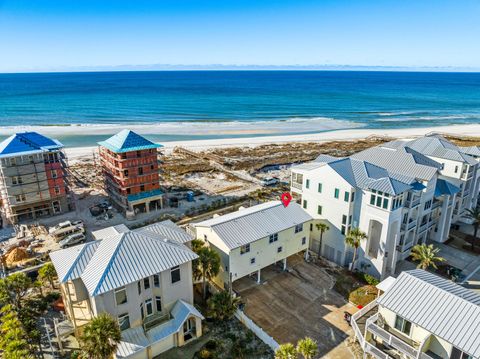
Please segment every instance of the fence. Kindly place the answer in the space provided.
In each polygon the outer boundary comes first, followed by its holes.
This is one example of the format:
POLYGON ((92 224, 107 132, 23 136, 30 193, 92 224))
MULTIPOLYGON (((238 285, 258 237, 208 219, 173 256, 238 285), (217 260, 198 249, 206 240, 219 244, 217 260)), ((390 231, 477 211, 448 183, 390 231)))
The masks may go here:
POLYGON ((273 350, 275 351, 279 346, 279 344, 261 328, 257 325, 242 311, 237 309, 235 316, 241 322, 248 328, 259 338, 273 350))

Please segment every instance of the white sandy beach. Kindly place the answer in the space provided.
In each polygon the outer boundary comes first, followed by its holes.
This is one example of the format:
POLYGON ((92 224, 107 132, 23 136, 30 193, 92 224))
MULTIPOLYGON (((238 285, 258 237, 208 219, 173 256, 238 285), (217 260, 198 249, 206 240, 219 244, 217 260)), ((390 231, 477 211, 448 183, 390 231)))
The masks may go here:
MULTIPOLYGON (((397 129, 357 129, 339 130, 319 133, 315 134, 301 134, 277 136, 267 136, 247 138, 231 138, 207 140, 178 141, 172 142, 163 142, 164 150, 167 154, 175 147, 180 146, 191 150, 198 151, 214 148, 257 146, 265 144, 297 142, 321 142, 339 140, 346 140, 361 139, 370 136, 385 136, 395 138, 410 138, 422 136, 432 132, 444 134, 472 136, 480 136, 480 124, 470 124, 468 125, 459 125, 419 128, 397 129)), ((80 147, 66 148, 67 155, 70 161, 74 162, 82 158, 88 157, 92 157, 96 147, 80 147)))

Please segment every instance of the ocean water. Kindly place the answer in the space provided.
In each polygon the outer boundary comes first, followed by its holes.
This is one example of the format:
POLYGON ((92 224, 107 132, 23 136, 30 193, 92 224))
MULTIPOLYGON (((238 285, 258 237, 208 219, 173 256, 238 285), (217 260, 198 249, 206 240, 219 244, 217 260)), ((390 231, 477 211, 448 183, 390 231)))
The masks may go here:
POLYGON ((0 136, 5 136, 24 125, 58 127, 58 137, 68 145, 89 145, 120 128, 135 126, 159 141, 305 133, 348 128, 391 128, 439 126, 480 122, 480 73, 296 71, 160 71, 154 72, 47 73, 35 74, 0 74, 0 136))

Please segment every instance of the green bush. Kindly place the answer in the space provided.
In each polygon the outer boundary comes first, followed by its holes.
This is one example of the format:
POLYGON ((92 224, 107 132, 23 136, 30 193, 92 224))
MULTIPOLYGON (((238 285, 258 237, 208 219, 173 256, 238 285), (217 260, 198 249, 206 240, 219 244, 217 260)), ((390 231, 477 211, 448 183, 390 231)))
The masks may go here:
POLYGON ((198 357, 201 359, 209 359, 213 358, 213 354, 207 349, 203 349, 199 352, 198 357))
POLYGON ((379 284, 379 280, 373 276, 366 273, 360 272, 356 272, 356 274, 357 278, 367 284, 376 286, 375 285, 379 284))
POLYGON ((205 345, 205 348, 209 350, 215 350, 217 348, 218 344, 216 340, 212 339, 213 340, 209 340, 205 345))
POLYGON ((60 297, 60 293, 55 291, 51 292, 50 292, 45 296, 45 300, 47 303, 51 303, 59 299, 60 297))

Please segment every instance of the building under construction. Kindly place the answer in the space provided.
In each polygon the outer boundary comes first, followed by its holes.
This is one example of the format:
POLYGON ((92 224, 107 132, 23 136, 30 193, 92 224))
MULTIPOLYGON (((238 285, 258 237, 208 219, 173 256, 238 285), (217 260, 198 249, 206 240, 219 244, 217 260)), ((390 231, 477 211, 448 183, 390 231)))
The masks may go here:
POLYGON ((128 217, 139 213, 143 213, 162 208, 163 204, 163 194, 160 188, 159 175, 158 148, 163 146, 156 144, 129 130, 123 130, 117 134, 99 143, 99 152, 106 190, 113 201, 128 217))
POLYGON ((0 188, 1 214, 10 222, 14 224, 24 221, 66 212, 73 209, 73 203, 70 195, 68 177, 68 163, 61 143, 57 140, 48 138, 36 132, 16 133, 0 143, 0 188))

